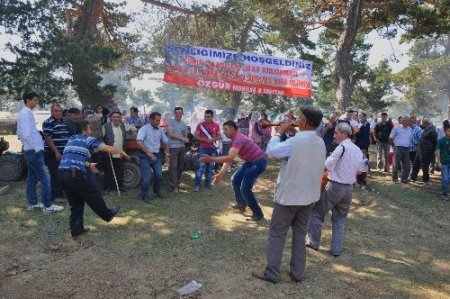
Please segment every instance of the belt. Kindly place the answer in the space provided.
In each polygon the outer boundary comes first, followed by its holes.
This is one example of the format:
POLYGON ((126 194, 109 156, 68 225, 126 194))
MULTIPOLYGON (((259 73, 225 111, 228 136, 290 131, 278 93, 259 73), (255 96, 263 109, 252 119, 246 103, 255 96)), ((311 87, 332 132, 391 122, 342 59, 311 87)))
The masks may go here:
POLYGON ((332 183, 335 183, 340 185, 349 186, 353 186, 353 184, 346 184, 338 182, 328 179, 326 180, 332 183))

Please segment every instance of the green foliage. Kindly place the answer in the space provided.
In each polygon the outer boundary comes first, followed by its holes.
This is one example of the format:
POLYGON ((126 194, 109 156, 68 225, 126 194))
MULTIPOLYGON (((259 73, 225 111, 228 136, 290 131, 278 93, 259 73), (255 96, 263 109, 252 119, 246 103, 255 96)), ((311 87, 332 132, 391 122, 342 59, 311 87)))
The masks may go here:
POLYGON ((68 96, 68 90, 73 87, 83 104, 103 102, 117 90, 113 85, 99 85, 102 80, 100 73, 114 69, 121 59, 126 59, 135 36, 117 30, 125 27, 130 19, 129 15, 119 12, 118 8, 123 4, 104 3, 101 15, 103 23, 95 26, 98 30, 92 34, 88 34, 81 37, 77 34, 78 26, 90 24, 77 23, 83 14, 89 14, 89 11, 83 11, 86 1, 20 1, 6 0, 1 2, 0 13, 0 24, 5 28, 8 34, 19 36, 21 41, 17 44, 8 43, 6 47, 15 57, 14 61, 0 60, 0 76, 3 80, 0 84, 0 93, 11 98, 18 98, 24 91, 32 89, 38 91, 42 98, 42 103, 57 102, 64 101, 68 96))
POLYGON ((416 40, 410 51, 412 58, 408 67, 396 75, 394 79, 397 84, 397 88, 403 92, 406 100, 409 102, 413 109, 412 113, 415 113, 426 116, 436 116, 431 114, 432 111, 438 111, 442 117, 447 117, 447 104, 450 97, 450 33, 436 38, 429 38, 416 40))
POLYGON ((388 60, 384 59, 374 68, 370 68, 365 76, 364 81, 356 87, 352 99, 352 106, 361 109, 377 113, 384 110, 393 103, 392 92, 392 80, 391 76, 392 70, 389 65, 388 60))

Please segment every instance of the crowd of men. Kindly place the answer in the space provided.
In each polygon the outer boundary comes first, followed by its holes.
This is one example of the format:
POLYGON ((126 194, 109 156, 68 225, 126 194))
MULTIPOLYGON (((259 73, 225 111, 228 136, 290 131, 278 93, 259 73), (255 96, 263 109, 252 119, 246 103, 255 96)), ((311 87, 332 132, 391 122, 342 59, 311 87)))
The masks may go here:
POLYGON ((267 166, 267 157, 282 160, 275 190, 275 205, 270 225, 267 249, 267 264, 263 271, 252 271, 256 278, 276 283, 280 281, 280 268, 287 231, 292 228, 292 253, 289 276, 295 281, 303 280, 306 261, 306 247, 317 251, 321 242, 321 230, 327 214, 331 209, 332 235, 329 253, 336 257, 342 254, 345 222, 351 203, 354 183, 365 189, 369 167, 369 145, 377 145, 377 170, 388 172, 392 163, 392 181, 398 181, 398 174, 401 170, 401 183, 416 179, 421 168, 425 184, 429 181, 429 169, 437 153, 437 164, 442 170, 442 197, 447 199, 447 189, 450 173, 450 124, 445 122, 439 141, 436 129, 428 119, 422 119, 419 124, 415 116, 399 118, 397 125, 383 112, 379 121, 350 109, 340 116, 332 112, 325 120, 321 111, 311 107, 301 108, 297 119, 291 110, 284 115, 278 129, 272 132, 266 113, 243 115, 236 121, 228 120, 221 127, 214 119, 214 111, 205 110, 203 121, 196 124, 193 135, 183 120, 183 107, 175 107, 173 120, 153 111, 147 118, 141 117, 137 108, 131 107, 129 117, 115 107, 105 114, 105 108, 99 105, 95 110, 87 106, 81 111, 73 107, 65 111, 57 103, 51 106, 51 116, 43 124, 43 139, 35 126, 32 110, 38 103, 39 97, 34 91, 23 94, 25 108, 19 113, 17 134, 22 143, 28 166, 27 197, 29 210, 40 208, 49 213, 61 211, 64 207, 54 204, 66 197, 70 205, 70 230, 74 239, 88 231, 83 224, 84 204, 88 204, 97 215, 108 222, 120 211, 118 207, 107 208, 97 181, 97 164, 102 164, 105 173, 103 185, 106 192, 116 189, 120 192, 126 192, 123 182, 123 160, 131 159, 125 152, 126 139, 136 139, 139 152, 138 160, 142 178, 138 200, 150 204, 154 195, 163 199, 162 166, 168 164, 170 192, 179 193, 187 150, 198 150, 200 159, 195 171, 195 179, 191 184, 193 192, 219 184, 237 156, 243 161, 231 177, 236 204, 232 207, 242 214, 248 207, 252 213, 248 220, 257 222, 264 219, 264 214, 253 191, 253 187, 267 166), (41 182, 42 204, 37 201, 36 182, 41 182), (223 164, 219 171, 215 163, 223 164), (394 161, 390 162, 390 152, 394 161))

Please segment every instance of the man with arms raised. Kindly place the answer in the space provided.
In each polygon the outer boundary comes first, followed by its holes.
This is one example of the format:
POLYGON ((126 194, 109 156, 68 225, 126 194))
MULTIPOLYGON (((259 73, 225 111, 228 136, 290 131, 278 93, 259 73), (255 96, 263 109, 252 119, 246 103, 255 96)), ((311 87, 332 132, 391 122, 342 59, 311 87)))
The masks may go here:
POLYGON ((200 158, 199 163, 206 163, 213 162, 220 163, 224 163, 220 171, 214 178, 214 185, 219 184, 228 169, 228 166, 238 154, 240 158, 245 161, 233 175, 231 179, 234 193, 237 205, 234 207, 243 213, 248 205, 253 213, 251 220, 256 221, 262 220, 264 216, 252 190, 253 186, 256 182, 257 178, 265 171, 267 164, 264 154, 255 142, 248 137, 239 132, 237 124, 232 121, 228 121, 223 124, 223 131, 227 138, 232 140, 231 148, 227 156, 213 157, 206 155, 200 158))
MULTIPOLYGON (((302 114, 298 120, 300 131, 293 137, 283 142, 278 134, 271 138, 266 153, 270 156, 277 158, 288 158, 287 163, 282 164, 277 181, 275 196, 275 204, 270 225, 266 256, 267 256, 267 266, 263 272, 252 271, 253 276, 259 279, 277 283, 281 280, 280 269, 285 241, 289 228, 292 228, 292 251, 289 274, 292 280, 297 282, 302 280, 306 263, 306 254, 305 239, 311 210, 320 197, 320 190, 323 173, 326 152, 325 145, 322 139, 316 135, 315 130, 322 120, 322 112, 314 108, 301 108, 302 114)), ((279 134, 283 134, 290 129, 291 123, 283 123, 279 130, 279 134)))

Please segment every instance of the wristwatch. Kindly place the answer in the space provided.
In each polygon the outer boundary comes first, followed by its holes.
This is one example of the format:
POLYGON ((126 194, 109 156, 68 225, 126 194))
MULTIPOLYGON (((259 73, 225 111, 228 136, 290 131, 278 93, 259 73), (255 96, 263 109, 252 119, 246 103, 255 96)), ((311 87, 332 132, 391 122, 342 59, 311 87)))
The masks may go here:
POLYGON ((168 153, 164 154, 167 156, 170 156, 170 154, 168 153))

